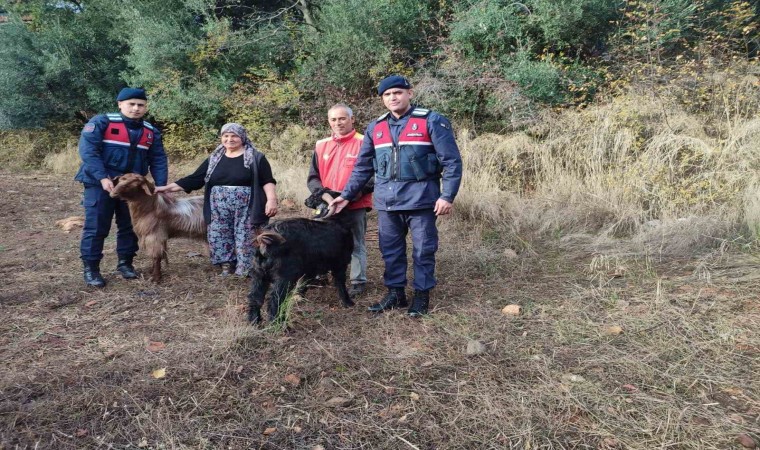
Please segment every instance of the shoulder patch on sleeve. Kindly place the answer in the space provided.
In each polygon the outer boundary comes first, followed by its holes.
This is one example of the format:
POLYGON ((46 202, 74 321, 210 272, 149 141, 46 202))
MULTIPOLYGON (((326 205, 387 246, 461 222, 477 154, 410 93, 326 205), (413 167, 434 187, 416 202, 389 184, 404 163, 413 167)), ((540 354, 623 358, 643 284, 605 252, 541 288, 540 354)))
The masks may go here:
POLYGON ((84 126, 83 131, 85 133, 90 133, 94 132, 95 128, 95 125, 91 123, 89 123, 84 126))

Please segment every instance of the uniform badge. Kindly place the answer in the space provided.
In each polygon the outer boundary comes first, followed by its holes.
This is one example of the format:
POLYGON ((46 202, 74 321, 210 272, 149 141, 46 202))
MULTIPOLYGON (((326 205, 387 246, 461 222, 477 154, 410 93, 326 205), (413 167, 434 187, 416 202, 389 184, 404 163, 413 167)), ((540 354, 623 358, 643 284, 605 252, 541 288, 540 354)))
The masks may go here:
POLYGON ((83 132, 90 133, 94 131, 95 129, 95 125, 93 124, 89 124, 89 123, 83 128, 83 132))
POLYGON ((380 131, 378 133, 377 131, 376 137, 379 139, 383 137, 383 133, 384 132, 380 131))
POLYGON ((418 125, 415 123, 413 123, 411 129, 412 127, 412 130, 416 131, 418 129, 418 125))
POLYGON ((147 135, 147 139, 152 139, 153 137, 152 133, 148 132, 147 135))

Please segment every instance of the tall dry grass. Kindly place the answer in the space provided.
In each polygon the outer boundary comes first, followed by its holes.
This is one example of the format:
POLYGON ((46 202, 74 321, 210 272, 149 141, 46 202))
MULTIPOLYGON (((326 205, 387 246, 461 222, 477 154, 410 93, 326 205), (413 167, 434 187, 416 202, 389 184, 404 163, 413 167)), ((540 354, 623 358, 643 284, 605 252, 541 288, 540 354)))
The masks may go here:
MULTIPOLYGON (((727 103, 723 116, 689 113, 672 100, 632 93, 584 110, 548 114, 532 128, 509 136, 483 135, 472 139, 468 130, 460 132, 458 141, 464 158, 465 174, 456 209, 464 219, 507 229, 521 235, 565 235, 573 233, 595 233, 612 238, 636 236, 645 241, 647 235, 672 233, 674 228, 681 230, 669 238, 685 239, 681 248, 715 241, 737 231, 753 231, 756 238, 759 225, 757 170, 760 165, 760 121, 757 107, 750 111, 748 105, 727 103)), ((746 85, 748 92, 757 90, 754 85, 746 85)))

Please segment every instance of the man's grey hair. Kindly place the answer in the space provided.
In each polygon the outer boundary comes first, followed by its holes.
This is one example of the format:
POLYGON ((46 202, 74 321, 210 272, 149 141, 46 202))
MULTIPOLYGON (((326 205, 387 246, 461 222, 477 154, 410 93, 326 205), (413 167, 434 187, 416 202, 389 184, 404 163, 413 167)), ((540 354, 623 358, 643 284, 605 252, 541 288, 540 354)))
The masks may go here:
POLYGON ((349 118, 353 118, 353 112, 351 108, 347 105, 343 103, 338 103, 334 105, 328 110, 328 112, 336 109, 344 109, 348 114, 349 118))

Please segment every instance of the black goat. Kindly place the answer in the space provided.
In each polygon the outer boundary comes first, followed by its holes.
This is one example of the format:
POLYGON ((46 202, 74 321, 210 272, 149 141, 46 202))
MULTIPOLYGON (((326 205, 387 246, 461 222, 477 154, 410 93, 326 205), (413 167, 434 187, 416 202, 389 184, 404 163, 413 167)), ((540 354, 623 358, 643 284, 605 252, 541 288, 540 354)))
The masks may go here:
POLYGON ((321 221, 297 218, 278 221, 264 227, 259 231, 254 243, 255 248, 253 266, 251 273, 253 279, 251 290, 248 296, 249 302, 248 320, 254 324, 261 320, 261 307, 270 284, 274 284, 269 300, 268 316, 270 321, 276 320, 283 300, 293 290, 300 279, 306 280, 331 272, 342 306, 349 307, 354 305, 346 289, 347 271, 353 249, 353 240, 350 231, 337 220, 321 221))

